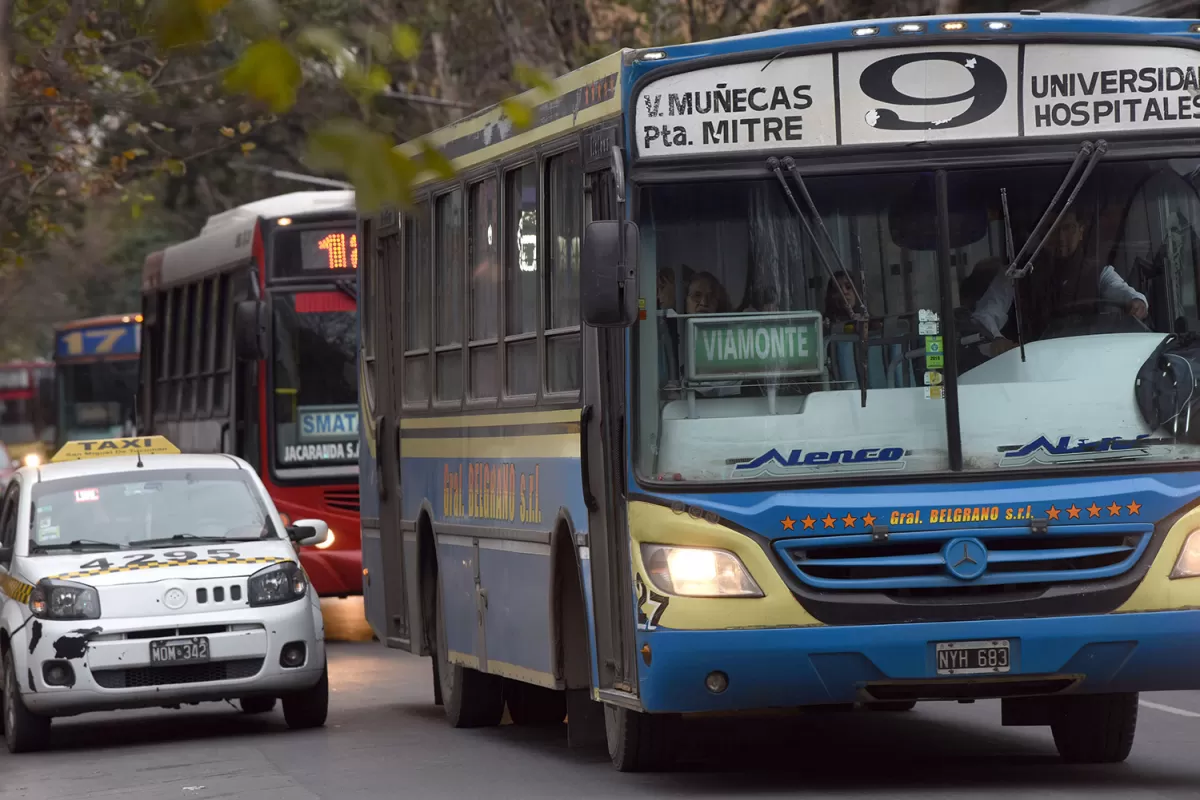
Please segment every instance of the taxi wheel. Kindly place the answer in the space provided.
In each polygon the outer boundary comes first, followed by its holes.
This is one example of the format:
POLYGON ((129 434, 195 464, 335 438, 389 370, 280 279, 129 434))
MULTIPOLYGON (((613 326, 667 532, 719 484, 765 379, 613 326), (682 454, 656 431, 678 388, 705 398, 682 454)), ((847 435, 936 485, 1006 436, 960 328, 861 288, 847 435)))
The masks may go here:
POLYGON ((444 611, 440 588, 438 585, 436 605, 436 645, 437 671, 440 682, 443 707, 448 720, 454 728, 487 727, 498 725, 502 720, 504 708, 503 680, 497 676, 449 662, 448 645, 446 641, 444 611))
POLYGON ((51 719, 33 714, 25 705, 19 689, 11 654, 7 653, 4 658, 4 734, 7 747, 11 753, 31 752, 43 749, 48 745, 51 719))
POLYGON ((326 665, 317 684, 309 689, 288 694, 282 698, 283 712, 288 727, 292 729, 303 729, 319 727, 325 725, 328 709, 328 669, 326 665))
POLYGON ((1132 748, 1136 727, 1139 697, 1137 693, 1065 696, 1057 699, 1061 705, 1051 726, 1054 742, 1063 760, 1069 763, 1117 763, 1125 761, 1132 748))
POLYGON ((252 697, 242 698, 239 702, 242 711, 247 714, 261 714, 270 712, 276 707, 276 698, 272 697, 254 696, 252 697))
POLYGON ((561 724, 566 717, 566 693, 510 679, 505 681, 505 699, 513 724, 520 726, 552 726, 561 724))

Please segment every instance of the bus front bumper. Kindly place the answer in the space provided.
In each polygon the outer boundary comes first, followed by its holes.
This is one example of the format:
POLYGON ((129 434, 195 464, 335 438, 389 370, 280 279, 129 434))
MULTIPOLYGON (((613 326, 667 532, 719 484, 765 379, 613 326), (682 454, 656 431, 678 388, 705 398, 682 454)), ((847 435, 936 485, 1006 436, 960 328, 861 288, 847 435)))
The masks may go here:
POLYGON ((323 550, 313 547, 300 548, 299 556, 303 567, 318 595, 323 597, 357 595, 361 595, 363 590, 362 559, 361 549, 345 550, 323 550))
POLYGON ((1096 693, 1200 689, 1200 610, 1189 610, 1054 618, 773 629, 694 631, 660 629, 637 632, 641 703, 646 711, 688 713, 766 709, 893 699, 954 699, 1035 695, 1064 691, 1096 693), (938 676, 936 643, 1007 639, 1011 649, 1011 669, 1005 674, 938 676), (717 694, 706 688, 706 677, 716 670, 727 676, 727 689, 717 694), (649 666, 643 647, 649 645, 649 666))

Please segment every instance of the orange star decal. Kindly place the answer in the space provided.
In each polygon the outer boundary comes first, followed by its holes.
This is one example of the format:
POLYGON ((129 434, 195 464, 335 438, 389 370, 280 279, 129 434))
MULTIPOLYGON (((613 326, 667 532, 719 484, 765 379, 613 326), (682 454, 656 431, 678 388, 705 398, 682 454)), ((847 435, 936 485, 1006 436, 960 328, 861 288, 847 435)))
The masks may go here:
POLYGON ((1111 505, 1107 507, 1110 516, 1120 516, 1121 508, 1119 504, 1114 501, 1111 505))
POLYGON ((1058 520, 1061 513, 1059 509, 1052 505, 1047 511, 1047 516, 1052 520, 1058 520))
POLYGON ((784 529, 790 531, 794 530, 795 521, 788 514, 781 522, 784 529))
POLYGON ((869 527, 874 526, 876 518, 872 514, 868 514, 863 515, 862 521, 864 525, 869 527))
POLYGON ((807 515, 801 522, 803 523, 804 529, 813 529, 816 521, 811 515, 807 515))
POLYGON ((853 516, 850 512, 847 512, 846 516, 841 519, 846 528, 853 528, 857 523, 857 517, 853 516))
POLYGON ((1090 517, 1100 517, 1101 508, 1093 502, 1086 510, 1088 511, 1090 517))
POLYGON ((821 520, 823 522, 825 529, 833 528, 836 522, 835 518, 828 514, 827 516, 821 520))
POLYGON ((1067 510, 1070 519, 1076 519, 1080 518, 1081 509, 1074 504, 1072 504, 1067 510))
POLYGON ((1131 501, 1126 507, 1130 515, 1139 515, 1140 513, 1141 504, 1140 504, 1135 501, 1131 501))

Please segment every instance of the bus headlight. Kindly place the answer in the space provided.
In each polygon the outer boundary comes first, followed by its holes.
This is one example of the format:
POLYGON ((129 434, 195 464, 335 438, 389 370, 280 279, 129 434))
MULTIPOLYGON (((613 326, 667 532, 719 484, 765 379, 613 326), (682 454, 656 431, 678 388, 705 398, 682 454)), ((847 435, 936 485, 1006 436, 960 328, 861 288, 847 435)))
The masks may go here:
POLYGON ((681 547, 653 544, 641 544, 643 562, 650 580, 659 591, 673 595, 697 597, 763 597, 762 592, 737 556, 727 551, 707 548, 681 547))
POLYGON ((1192 531, 1186 539, 1172 571, 1169 577, 1172 579, 1194 577, 1200 576, 1200 529, 1192 531))
POLYGON ((328 531, 328 535, 324 541, 314 546, 318 549, 327 549, 333 545, 336 537, 334 531, 331 527, 328 531))
POLYGON ((41 457, 36 453, 29 453, 24 458, 24 466, 35 468, 41 465, 41 457))

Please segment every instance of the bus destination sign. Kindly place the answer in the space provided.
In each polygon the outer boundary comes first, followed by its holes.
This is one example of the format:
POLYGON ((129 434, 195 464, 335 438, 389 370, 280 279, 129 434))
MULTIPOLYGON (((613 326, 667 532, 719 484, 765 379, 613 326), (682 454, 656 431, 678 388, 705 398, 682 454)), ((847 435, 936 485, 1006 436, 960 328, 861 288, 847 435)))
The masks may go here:
POLYGON ((357 269, 359 255, 357 234, 351 229, 332 230, 324 229, 300 231, 301 251, 301 270, 306 273, 318 272, 333 273, 346 272, 357 269))
POLYGON ((729 153, 780 152, 843 145, 880 145, 925 142, 1153 133, 1192 130, 1200 123, 1200 61, 1195 50, 1160 45, 1084 44, 965 44, 858 50, 780 58, 700 69, 667 76, 645 85, 634 106, 637 157, 647 159, 729 153))
POLYGON ((693 381, 810 376, 820 375, 824 368, 821 317, 817 312, 788 313, 684 316, 687 328, 687 378, 693 381))

